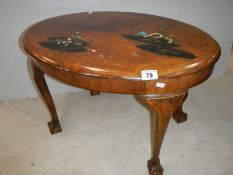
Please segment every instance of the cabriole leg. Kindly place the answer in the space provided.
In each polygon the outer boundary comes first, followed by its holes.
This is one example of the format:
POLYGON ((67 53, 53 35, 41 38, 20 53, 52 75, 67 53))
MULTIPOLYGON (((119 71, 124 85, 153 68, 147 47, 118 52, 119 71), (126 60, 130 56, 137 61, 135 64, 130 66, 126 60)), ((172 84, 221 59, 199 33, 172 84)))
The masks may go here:
POLYGON ((62 131, 55 107, 54 103, 48 88, 44 77, 44 72, 31 61, 31 64, 33 75, 34 80, 39 91, 41 96, 46 104, 48 108, 51 115, 51 121, 48 122, 48 126, 51 134, 54 134, 62 131))
POLYGON ((152 154, 151 158, 148 162, 148 165, 149 175, 162 175, 163 173, 163 169, 160 163, 159 155, 164 136, 165 135, 168 124, 172 115, 182 103, 184 98, 185 98, 185 94, 179 94, 181 95, 165 97, 162 98, 156 97, 157 98, 142 96, 144 103, 148 105, 151 110, 157 113, 156 118, 155 128, 152 128, 152 154))
POLYGON ((187 119, 187 113, 183 112, 182 108, 183 104, 186 99, 188 95, 188 93, 186 93, 182 103, 173 114, 173 118, 178 124, 186 121, 187 119))

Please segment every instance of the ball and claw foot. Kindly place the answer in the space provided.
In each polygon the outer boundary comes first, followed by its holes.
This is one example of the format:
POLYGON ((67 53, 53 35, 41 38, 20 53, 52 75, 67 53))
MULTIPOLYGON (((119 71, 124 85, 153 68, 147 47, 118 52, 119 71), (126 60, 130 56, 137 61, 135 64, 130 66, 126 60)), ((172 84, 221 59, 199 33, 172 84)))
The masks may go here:
POLYGON ((59 121, 50 121, 49 123, 48 121, 48 126, 51 134, 55 134, 61 132, 62 132, 62 131, 59 121))
POLYGON ((178 109, 178 110, 174 112, 173 117, 173 118, 178 124, 186 121, 187 119, 187 113, 183 112, 182 109, 178 109))
POLYGON ((187 119, 187 113, 183 112, 182 107, 184 102, 187 98, 188 97, 188 93, 186 93, 183 100, 182 104, 178 108, 173 114, 173 118, 178 124, 186 121, 187 119))
POLYGON ((90 90, 90 94, 91 96, 100 95, 100 93, 101 92, 97 91, 90 90))
POLYGON ((163 175, 163 168, 160 164, 160 163, 156 166, 155 166, 153 161, 151 160, 149 160, 148 163, 148 167, 149 175, 163 175))

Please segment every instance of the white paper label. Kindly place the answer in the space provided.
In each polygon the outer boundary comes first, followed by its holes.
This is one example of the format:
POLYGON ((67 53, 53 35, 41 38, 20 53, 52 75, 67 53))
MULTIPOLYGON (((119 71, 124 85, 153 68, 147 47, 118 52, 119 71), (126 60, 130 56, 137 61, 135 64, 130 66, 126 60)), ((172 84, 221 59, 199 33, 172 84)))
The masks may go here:
POLYGON ((165 87, 165 83, 157 82, 156 85, 156 87, 163 88, 165 87))
POLYGON ((142 80, 154 80, 158 79, 158 77, 157 70, 145 70, 141 71, 141 74, 142 80))

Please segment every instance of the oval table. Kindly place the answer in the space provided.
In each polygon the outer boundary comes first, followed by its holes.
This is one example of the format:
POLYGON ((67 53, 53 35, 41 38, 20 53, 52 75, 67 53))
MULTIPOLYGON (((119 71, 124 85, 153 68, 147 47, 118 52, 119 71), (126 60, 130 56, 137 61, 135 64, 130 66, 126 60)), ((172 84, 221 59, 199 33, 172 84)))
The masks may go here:
POLYGON ((188 94, 188 89, 197 85, 204 81, 211 75, 214 65, 220 56, 220 48, 216 41, 208 34, 195 27, 172 19, 146 14, 119 12, 95 12, 91 13, 80 13, 61 16, 48 19, 35 24, 28 29, 24 34, 22 40, 23 46, 27 53, 32 67, 34 80, 51 114, 51 121, 47 123, 52 134, 62 131, 54 104, 44 78, 45 73, 65 83, 84 89, 90 90, 92 96, 103 92, 125 94, 132 94, 138 97, 152 110, 156 112, 157 116, 152 141, 152 155, 148 163, 149 175, 163 175, 163 169, 160 163, 159 155, 163 139, 170 119, 173 117, 177 123, 184 122, 187 118, 187 114, 182 111, 182 105, 188 94))

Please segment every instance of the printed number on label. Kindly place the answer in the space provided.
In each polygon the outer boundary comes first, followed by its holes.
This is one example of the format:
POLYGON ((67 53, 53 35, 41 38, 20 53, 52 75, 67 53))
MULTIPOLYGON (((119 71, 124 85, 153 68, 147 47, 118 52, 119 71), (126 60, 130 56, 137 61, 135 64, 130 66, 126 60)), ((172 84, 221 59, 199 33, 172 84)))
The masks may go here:
POLYGON ((145 70, 141 71, 141 74, 142 80, 154 80, 158 79, 158 77, 157 70, 145 70))

